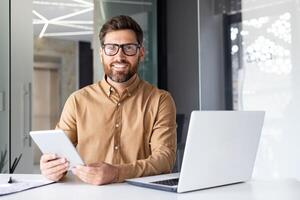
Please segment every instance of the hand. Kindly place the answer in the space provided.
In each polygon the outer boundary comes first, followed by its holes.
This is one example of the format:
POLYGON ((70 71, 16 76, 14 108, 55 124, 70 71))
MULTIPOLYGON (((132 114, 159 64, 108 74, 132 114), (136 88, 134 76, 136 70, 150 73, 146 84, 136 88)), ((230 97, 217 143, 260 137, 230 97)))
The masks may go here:
POLYGON ((54 154, 43 154, 40 160, 40 169, 42 174, 47 178, 53 181, 57 181, 59 180, 66 174, 69 164, 65 158, 59 158, 54 154))
POLYGON ((87 166, 83 166, 79 165, 72 169, 72 172, 77 176, 83 181, 90 184, 97 185, 101 185, 111 183, 115 181, 116 181, 118 174, 118 168, 109 164, 102 162, 100 163, 95 163, 87 166))

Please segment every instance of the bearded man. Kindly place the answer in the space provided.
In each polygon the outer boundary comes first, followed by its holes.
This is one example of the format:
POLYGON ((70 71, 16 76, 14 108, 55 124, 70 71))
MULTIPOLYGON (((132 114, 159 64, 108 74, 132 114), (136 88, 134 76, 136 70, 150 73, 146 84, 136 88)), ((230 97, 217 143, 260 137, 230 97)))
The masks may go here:
MULTIPOLYGON (((167 91, 161 90, 139 78, 137 73, 139 64, 144 59, 145 51, 143 44, 143 32, 139 25, 130 17, 121 15, 110 19, 101 28, 99 36, 101 45, 100 52, 100 58, 104 68, 105 75, 102 81, 88 86, 73 93, 67 100, 56 128, 64 131, 76 148, 86 165, 73 167, 72 172, 83 181, 90 184, 99 185, 124 181, 125 179, 171 172, 175 162, 176 150, 176 110, 174 102, 171 96, 167 91)), ((66 173, 69 165, 66 158, 60 158, 53 154, 43 154, 40 161, 40 167, 42 174, 50 180, 59 181, 66 173)))

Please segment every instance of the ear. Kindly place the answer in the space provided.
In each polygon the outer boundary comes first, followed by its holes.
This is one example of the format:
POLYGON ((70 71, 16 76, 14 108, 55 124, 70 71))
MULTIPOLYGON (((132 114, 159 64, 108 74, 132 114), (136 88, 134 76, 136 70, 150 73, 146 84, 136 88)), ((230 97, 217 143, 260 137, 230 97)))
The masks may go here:
POLYGON ((103 64, 103 56, 102 58, 103 54, 103 51, 101 47, 99 49, 100 62, 103 64))
POLYGON ((144 60, 145 55, 145 51, 144 46, 141 46, 140 50, 139 51, 139 57, 141 62, 145 61, 144 60))

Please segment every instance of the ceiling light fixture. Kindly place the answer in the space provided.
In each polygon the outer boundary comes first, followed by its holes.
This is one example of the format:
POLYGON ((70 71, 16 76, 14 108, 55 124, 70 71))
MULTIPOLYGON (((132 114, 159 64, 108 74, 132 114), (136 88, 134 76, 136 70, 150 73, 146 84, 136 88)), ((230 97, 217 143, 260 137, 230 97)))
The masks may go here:
POLYGON ((46 23, 43 27, 43 28, 39 35, 39 38, 42 38, 43 37, 46 30, 48 26, 48 23, 46 23))
POLYGON ((144 5, 151 6, 152 4, 152 2, 147 2, 143 1, 141 2, 137 1, 133 1, 119 0, 103 0, 100 2, 111 3, 126 4, 140 5, 144 5))
POLYGON ((90 7, 90 5, 84 4, 75 4, 69 3, 55 2, 39 1, 33 1, 33 4, 40 5, 52 6, 67 7, 90 7))
POLYGON ((74 28, 86 30, 91 30, 92 32, 93 28, 92 27, 88 27, 79 25, 71 24, 64 24, 57 22, 59 23, 53 22, 47 24, 50 24, 60 26, 62 26, 74 28))
POLYGON ((65 19, 76 16, 81 14, 86 13, 93 10, 93 6, 92 8, 88 8, 80 11, 75 12, 65 15, 52 19, 50 20, 53 21, 58 21, 64 19, 65 19))
POLYGON ((76 7, 81 9, 81 10, 64 15, 50 19, 48 19, 40 13, 38 11, 34 10, 32 11, 33 13, 38 19, 33 19, 33 24, 35 25, 39 25, 43 24, 44 25, 39 35, 40 39, 41 38, 45 36, 63 36, 80 35, 84 35, 93 34, 93 27, 89 26, 83 26, 86 25, 92 25, 94 21, 87 20, 89 21, 77 20, 64 20, 66 19, 80 15, 91 11, 95 8, 94 7, 93 3, 87 2, 83 0, 72 0, 74 3, 51 2, 43 1, 33 1, 33 4, 45 6, 53 6, 72 7, 76 7), (64 32, 50 33, 46 33, 47 29, 50 25, 55 25, 74 28, 83 30, 85 31, 76 31, 64 32))
POLYGON ((95 4, 82 0, 73 0, 73 2, 77 2, 83 5, 92 6, 95 4))
MULTIPOLYGON (((77 21, 67 20, 63 20, 65 21, 50 22, 50 24, 59 24, 57 23, 64 24, 85 24, 92 25, 93 23, 93 21, 77 21)), ((45 23, 44 20, 36 19, 34 19, 33 22, 33 24, 43 24, 45 23)))
POLYGON ((52 33, 46 33, 44 34, 45 38, 47 35, 47 37, 52 36, 64 36, 79 35, 88 35, 93 34, 93 31, 82 31, 78 32, 68 32, 52 33))

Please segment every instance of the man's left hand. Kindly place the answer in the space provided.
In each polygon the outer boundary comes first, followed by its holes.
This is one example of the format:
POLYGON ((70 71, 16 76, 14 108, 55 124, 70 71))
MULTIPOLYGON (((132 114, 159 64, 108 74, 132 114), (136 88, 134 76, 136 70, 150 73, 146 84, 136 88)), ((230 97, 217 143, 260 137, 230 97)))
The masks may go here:
POLYGON ((101 185, 111 183, 116 181, 118 174, 118 168, 109 164, 102 162, 101 163, 97 163, 85 166, 79 165, 72 169, 72 172, 77 176, 83 181, 90 184, 97 185, 101 185))

